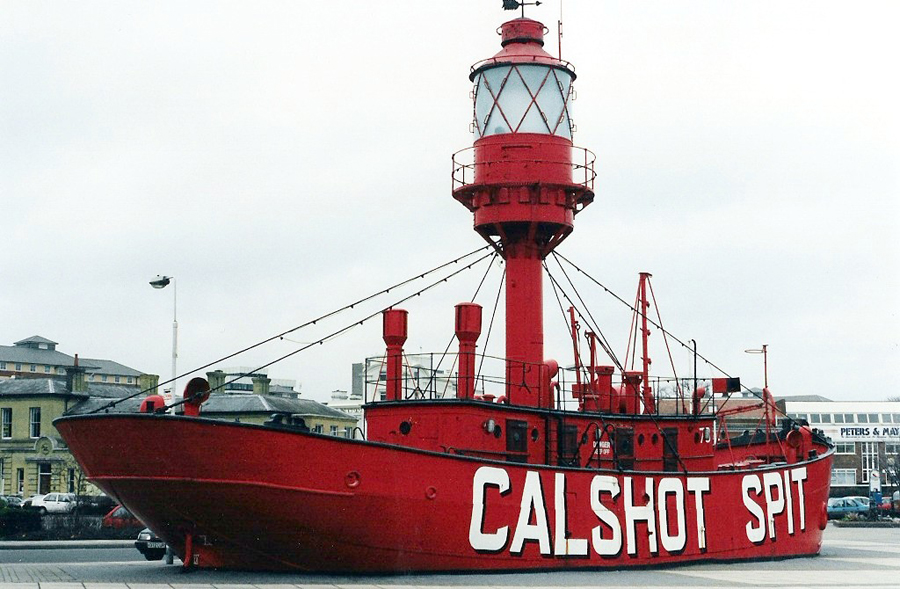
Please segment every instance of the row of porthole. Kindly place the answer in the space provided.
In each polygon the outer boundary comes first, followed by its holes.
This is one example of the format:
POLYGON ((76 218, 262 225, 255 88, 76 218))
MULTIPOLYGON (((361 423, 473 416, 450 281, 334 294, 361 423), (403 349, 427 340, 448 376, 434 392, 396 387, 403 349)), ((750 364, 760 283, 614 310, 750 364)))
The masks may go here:
MULTIPOLYGON (((407 435, 411 432, 412 424, 410 421, 402 421, 399 425, 398 430, 403 435, 407 435)), ((495 438, 500 438, 502 435, 502 427, 498 424, 494 424, 490 430, 485 430, 493 434, 495 438)), ((531 432, 531 438, 535 443, 539 438, 540 434, 538 428, 533 428, 531 432)), ((654 434, 654 444, 655 442, 656 434, 654 434)))
MULTIPOLYGON (((704 428, 704 430, 695 432, 694 437, 694 442, 697 444, 701 443, 706 437, 708 440, 709 432, 708 428, 704 428)), ((651 442, 654 446, 659 442, 659 437, 657 433, 653 433, 651 437, 651 442)), ((643 445, 645 441, 645 434, 638 434, 638 445, 643 445)))
MULTIPOLYGON (((411 421, 402 421, 398 428, 401 434, 408 435, 413 427, 411 421)), ((499 424, 495 424, 491 430, 488 430, 489 433, 493 433, 494 437, 499 438, 502 436, 502 429, 499 424)), ((537 428, 533 428, 531 432, 531 438, 535 443, 539 438, 539 432, 537 428)), ((703 439, 703 434, 699 431, 694 433, 694 443, 700 443, 703 439)), ((651 444, 656 445, 659 441, 659 434, 653 433, 651 437, 651 444)), ((638 435, 638 446, 643 445, 645 441, 645 435, 642 433, 638 435)))

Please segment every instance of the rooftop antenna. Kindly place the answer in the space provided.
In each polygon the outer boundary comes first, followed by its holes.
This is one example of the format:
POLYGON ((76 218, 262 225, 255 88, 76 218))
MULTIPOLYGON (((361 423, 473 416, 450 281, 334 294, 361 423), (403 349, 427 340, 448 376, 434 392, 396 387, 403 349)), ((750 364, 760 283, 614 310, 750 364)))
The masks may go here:
POLYGON ((503 0, 502 4, 503 10, 515 10, 521 8, 522 12, 521 17, 525 18, 524 10, 526 5, 540 6, 542 2, 538 0, 534 2, 521 2, 517 0, 503 0))

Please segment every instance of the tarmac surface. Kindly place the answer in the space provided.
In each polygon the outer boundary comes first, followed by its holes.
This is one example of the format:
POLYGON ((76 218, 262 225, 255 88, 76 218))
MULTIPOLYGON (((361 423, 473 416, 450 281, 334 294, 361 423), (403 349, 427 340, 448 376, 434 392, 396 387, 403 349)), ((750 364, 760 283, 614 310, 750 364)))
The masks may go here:
POLYGON ((849 589, 900 588, 900 528, 838 528, 830 524, 825 533, 823 549, 818 557, 753 562, 693 564, 674 567, 635 570, 489 574, 362 576, 256 573, 220 571, 196 571, 185 575, 179 566, 141 560, 130 541, 27 543, 0 542, 0 589, 293 589, 297 588, 398 589, 437 589, 467 587, 564 587, 573 588, 590 587, 626 589, 668 589, 672 587, 702 587, 711 589, 839 587, 849 589))

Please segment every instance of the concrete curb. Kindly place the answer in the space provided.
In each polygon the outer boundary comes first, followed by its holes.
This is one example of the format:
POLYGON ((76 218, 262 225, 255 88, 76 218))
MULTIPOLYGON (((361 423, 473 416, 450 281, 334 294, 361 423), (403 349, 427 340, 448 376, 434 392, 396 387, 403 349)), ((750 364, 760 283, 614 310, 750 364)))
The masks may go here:
POLYGON ((134 547, 134 540, 65 540, 63 541, 0 541, 0 550, 20 550, 43 549, 64 549, 117 548, 134 547))
POLYGON ((900 522, 888 521, 849 521, 833 520, 831 523, 837 527, 856 528, 891 528, 900 527, 900 522))

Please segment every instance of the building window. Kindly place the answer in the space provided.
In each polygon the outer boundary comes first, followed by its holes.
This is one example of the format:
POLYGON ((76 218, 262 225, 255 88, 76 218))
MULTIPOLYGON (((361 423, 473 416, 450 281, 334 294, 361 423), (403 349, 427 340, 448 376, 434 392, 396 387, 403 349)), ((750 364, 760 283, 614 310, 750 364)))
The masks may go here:
POLYGON ((338 430, 338 426, 336 425, 331 425, 330 428, 330 435, 337 436, 338 430))
POLYGON ((41 407, 30 407, 30 438, 39 438, 41 434, 41 407))
POLYGON ((862 483, 868 483, 870 471, 879 469, 878 442, 862 442, 862 483))
POLYGON ((50 373, 51 371, 51 367, 46 365, 44 367, 44 372, 46 373, 50 373))
POLYGON ((885 443, 885 454, 890 457, 891 456, 900 455, 900 443, 885 443))
POLYGON ((35 364, 31 364, 30 367, 30 372, 35 372, 36 370, 36 366, 35 364))
POLYGON ((882 423, 892 423, 892 415, 890 414, 882 414, 882 423))
POLYGON ((856 469, 832 469, 831 486, 856 486, 856 469))
POLYGON ((900 414, 893 414, 893 423, 895 423, 900 424, 900 414))
POLYGON ((844 420, 844 423, 854 423, 854 414, 844 414, 843 416, 844 420))
POLYGON ((21 371, 22 369, 22 364, 20 363, 16 363, 15 366, 15 370, 17 371, 21 371))
POLYGON ((16 491, 18 495, 24 495, 24 480, 25 476, 24 472, 24 468, 18 468, 16 471, 16 487, 17 491, 16 491))
POLYGON ((812 413, 814 414, 810 414, 809 424, 817 424, 821 423, 820 414, 818 414, 812 413))
POLYGON ((64 370, 62 367, 58 367, 56 371, 58 375, 60 375, 64 374, 64 370))
POLYGON ((858 423, 868 423, 868 415, 866 414, 859 414, 857 415, 858 421, 858 423))
POLYGON ((131 376, 127 377, 127 384, 132 384, 133 382, 133 377, 129 377, 131 376))
POLYGON ((351 426, 345 426, 344 431, 344 437, 348 439, 352 439, 353 437, 353 431, 351 426))
POLYGON ((50 463, 43 462, 38 464, 38 494, 48 494, 51 490, 52 472, 52 468, 50 463))
POLYGON ((321 424, 316 424, 313 428, 313 432, 319 434, 323 433, 323 425, 321 424))
POLYGON ((6 370, 6 363, 4 362, 0 362, 0 370, 6 370))
POLYGON ((2 408, 0 411, 0 433, 3 439, 12 439, 12 408, 2 408))
POLYGON ((115 383, 120 383, 120 376, 115 376, 114 379, 115 383))
POLYGON ((869 422, 870 423, 879 423, 879 415, 877 414, 868 414, 869 422))
POLYGON ((102 382, 107 382, 108 380, 108 376, 106 375, 102 375, 101 378, 102 382))
POLYGON ((852 442, 848 443, 844 443, 838 442, 836 445, 836 454, 850 454, 852 455, 856 453, 856 445, 852 442))
POLYGON ((844 415, 842 414, 835 414, 834 417, 834 423, 844 423, 844 415))
POLYGON ((821 423, 832 423, 832 415, 830 414, 822 414, 821 417, 821 423))
POLYGON ((68 468, 68 488, 67 493, 76 493, 76 470, 73 468, 68 468))

